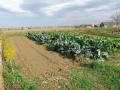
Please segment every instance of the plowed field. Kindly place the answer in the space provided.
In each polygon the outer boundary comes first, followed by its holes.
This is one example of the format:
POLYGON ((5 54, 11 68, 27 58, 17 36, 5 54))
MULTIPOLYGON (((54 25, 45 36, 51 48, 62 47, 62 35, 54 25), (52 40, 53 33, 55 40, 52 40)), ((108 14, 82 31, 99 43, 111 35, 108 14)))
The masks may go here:
POLYGON ((70 59, 65 58, 58 54, 58 53, 50 51, 47 50, 44 46, 40 45, 39 45, 33 41, 28 39, 24 37, 14 37, 16 38, 12 38, 11 41, 15 47, 16 49, 16 55, 17 53, 16 61, 15 61, 18 66, 22 69, 22 73, 25 75, 30 77, 37 76, 49 77, 53 76, 64 75, 64 71, 65 72, 71 68, 75 67, 74 66, 70 59))

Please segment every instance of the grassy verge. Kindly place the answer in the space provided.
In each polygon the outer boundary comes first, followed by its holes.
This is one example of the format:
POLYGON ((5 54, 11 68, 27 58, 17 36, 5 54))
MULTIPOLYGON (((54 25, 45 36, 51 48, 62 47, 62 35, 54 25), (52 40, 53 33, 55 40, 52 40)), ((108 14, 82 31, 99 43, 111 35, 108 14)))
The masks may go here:
POLYGON ((79 69, 75 69, 70 72, 70 82, 65 88, 65 90, 120 90, 120 68, 107 65, 103 63, 94 63, 92 64, 87 67, 82 67, 79 69))
POLYGON ((5 90, 38 90, 39 86, 38 88, 40 80, 41 79, 37 78, 30 79, 26 77, 21 74, 20 68, 16 67, 18 66, 13 65, 12 67, 13 71, 11 71, 11 67, 10 63, 6 62, 3 62, 3 76, 4 80, 5 90))

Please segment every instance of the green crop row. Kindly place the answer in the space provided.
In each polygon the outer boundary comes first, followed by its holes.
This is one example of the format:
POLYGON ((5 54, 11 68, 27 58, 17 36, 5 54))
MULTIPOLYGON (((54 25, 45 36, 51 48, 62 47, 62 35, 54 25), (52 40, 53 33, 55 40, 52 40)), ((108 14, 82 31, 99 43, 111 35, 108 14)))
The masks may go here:
POLYGON ((26 34, 27 37, 35 41, 40 44, 44 44, 48 49, 58 52, 65 56, 76 59, 77 58, 78 60, 81 55, 87 57, 97 60, 96 59, 104 58, 108 58, 109 55, 111 51, 113 51, 115 49, 120 49, 120 39, 115 39, 103 37, 94 36, 84 35, 79 35, 78 33, 64 32, 52 32, 40 33, 30 32, 26 34))

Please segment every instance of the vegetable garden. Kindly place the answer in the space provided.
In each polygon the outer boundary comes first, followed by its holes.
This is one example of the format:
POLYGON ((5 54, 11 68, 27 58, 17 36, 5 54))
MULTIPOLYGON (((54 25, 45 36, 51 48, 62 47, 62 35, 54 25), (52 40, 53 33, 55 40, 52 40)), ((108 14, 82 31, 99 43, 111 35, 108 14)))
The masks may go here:
POLYGON ((35 32, 30 32, 26 34, 26 38, 25 35, 17 35, 14 37, 10 36, 4 37, 2 38, 3 66, 3 72, 4 86, 5 90, 55 90, 108 90, 120 90, 120 67, 119 69, 120 63, 119 59, 120 57, 119 53, 120 45, 120 39, 118 38, 113 38, 100 36, 84 35, 79 34, 81 33, 75 32, 45 32, 41 33, 35 32), (74 63, 70 61, 71 59, 75 61, 80 60, 80 63, 76 62, 74 62, 74 63), (87 60, 87 59, 93 61, 88 64, 86 64, 87 60), (82 66, 81 56, 85 62, 84 61, 82 66), (107 60, 103 62, 102 62, 98 60, 107 60), (64 57, 61 57, 62 54, 64 57), (69 57, 67 58, 63 58, 65 57, 69 57))
POLYGON ((49 50, 51 50, 61 53, 62 55, 75 59, 73 60, 79 59, 79 58, 81 55, 85 57, 92 58, 90 59, 98 60, 102 58, 107 59, 109 56, 109 54, 117 49, 120 49, 120 39, 111 38, 105 37, 94 36, 86 35, 81 35, 77 33, 69 32, 48 32, 40 33, 30 32, 26 34, 27 37, 37 42, 37 43, 45 45, 49 50))

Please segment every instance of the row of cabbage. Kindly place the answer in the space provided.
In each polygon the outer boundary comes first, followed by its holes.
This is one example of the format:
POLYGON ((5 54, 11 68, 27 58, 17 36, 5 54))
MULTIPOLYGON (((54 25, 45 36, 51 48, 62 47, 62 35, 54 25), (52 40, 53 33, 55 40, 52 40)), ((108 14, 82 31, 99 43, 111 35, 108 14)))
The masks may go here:
POLYGON ((40 33, 30 32, 26 34, 27 37, 35 41, 40 44, 44 44, 48 49, 58 52, 65 56, 76 59, 77 58, 78 60, 81 55, 87 57, 97 60, 96 59, 104 58, 108 58, 109 55, 111 51, 112 51, 116 49, 120 49, 120 40, 118 39, 113 39, 105 37, 92 36, 86 35, 81 35, 77 33, 63 32, 48 32, 40 33))

